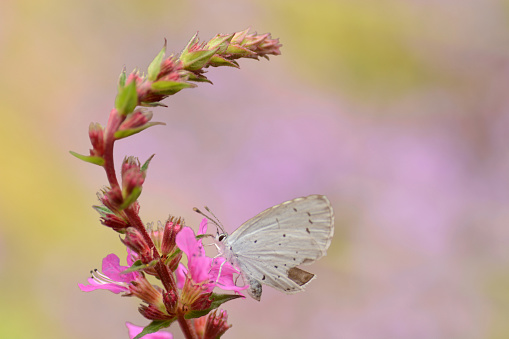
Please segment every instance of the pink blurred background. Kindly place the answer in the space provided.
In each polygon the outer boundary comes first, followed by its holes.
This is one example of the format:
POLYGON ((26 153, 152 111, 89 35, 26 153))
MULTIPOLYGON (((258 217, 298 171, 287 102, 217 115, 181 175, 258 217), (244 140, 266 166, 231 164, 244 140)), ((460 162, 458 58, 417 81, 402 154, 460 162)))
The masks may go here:
MULTIPOLYGON (((336 233, 327 257, 307 268, 319 276, 304 293, 288 296, 265 287, 262 301, 233 301, 226 305, 233 327, 224 338, 464 339, 509 337, 509 95, 504 94, 509 86, 509 2, 500 0, 476 1, 329 0, 311 1, 97 1, 2 1, 0 5, 0 99, 2 159, 0 189, 0 338, 127 338, 126 320, 141 326, 148 323, 136 312, 137 301, 102 291, 83 294, 77 286, 112 251, 124 259, 124 249, 115 234, 99 224, 97 214, 89 207, 96 203, 95 192, 107 182, 101 169, 76 160, 67 151, 86 153, 89 147, 87 133, 89 122, 105 124, 116 94, 116 82, 122 67, 144 70, 168 38, 168 53, 178 53, 197 30, 203 39, 248 28, 280 38, 282 55, 267 61, 240 60, 241 69, 211 69, 208 74, 214 85, 203 84, 166 100, 167 108, 154 109, 155 120, 167 123, 118 143, 116 156, 134 155, 143 160, 155 152, 141 199, 141 214, 146 222, 166 219, 168 214, 183 216, 189 225, 198 225, 200 218, 191 211, 193 206, 209 205, 230 231, 265 208, 295 197, 316 193, 328 195, 336 211, 336 233)), ((178 326, 169 328, 176 338, 182 338, 178 326)))

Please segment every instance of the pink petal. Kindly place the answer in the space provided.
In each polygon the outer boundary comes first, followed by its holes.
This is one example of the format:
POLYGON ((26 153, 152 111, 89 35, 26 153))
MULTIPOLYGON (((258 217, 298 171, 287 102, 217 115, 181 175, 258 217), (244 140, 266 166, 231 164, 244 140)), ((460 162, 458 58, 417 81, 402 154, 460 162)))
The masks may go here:
POLYGON ((199 235, 204 234, 206 234, 208 225, 208 220, 205 218, 203 218, 200 224, 198 233, 199 235))
POLYGON ((187 270, 183 264, 181 263, 179 263, 179 265, 176 270, 177 287, 180 289, 182 289, 184 285, 186 277, 187 271, 187 270))
MULTIPOLYGON (((143 339, 173 339, 173 337, 171 333, 162 331, 158 331, 158 332, 153 333, 143 336, 143 339)), ((128 322, 126 322, 126 327, 128 328, 129 338, 132 339, 137 335, 142 332, 143 328, 144 327, 137 326, 132 324, 128 322)))
POLYGON ((190 257, 195 250, 197 241, 195 237, 194 233, 192 229, 188 227, 183 227, 181 231, 177 234, 176 239, 176 243, 179 248, 189 257, 190 257))
POLYGON ((87 292, 93 291, 99 289, 103 289, 108 290, 116 294, 127 291, 129 290, 125 287, 120 286, 116 284, 111 283, 105 284, 101 284, 97 282, 92 278, 88 278, 89 285, 78 284, 79 287, 82 291, 87 292))

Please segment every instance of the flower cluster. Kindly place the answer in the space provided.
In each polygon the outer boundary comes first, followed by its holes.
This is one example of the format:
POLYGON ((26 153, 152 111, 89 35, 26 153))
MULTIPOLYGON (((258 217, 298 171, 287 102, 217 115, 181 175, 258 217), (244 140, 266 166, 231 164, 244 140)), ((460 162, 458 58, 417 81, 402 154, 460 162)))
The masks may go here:
POLYGON ((179 324, 186 338, 201 339, 211 339, 221 337, 229 328, 226 312, 218 309, 221 304, 234 299, 243 298, 240 292, 250 286, 236 286, 236 277, 241 273, 223 258, 211 258, 205 255, 202 239, 206 235, 207 219, 202 220, 197 237, 192 229, 186 226, 183 218, 170 216, 164 223, 143 223, 139 215, 140 207, 139 200, 152 156, 142 164, 136 157, 126 157, 122 162, 119 181, 114 163, 113 150, 116 141, 136 134, 152 126, 165 124, 151 121, 153 114, 144 107, 166 106, 160 101, 186 88, 196 87, 197 82, 210 82, 205 75, 207 67, 231 66, 239 67, 237 60, 241 58, 266 58, 270 55, 279 55, 280 42, 267 34, 259 35, 245 31, 229 34, 220 34, 209 41, 200 43, 196 34, 178 56, 165 57, 166 44, 150 64, 145 75, 136 70, 127 76, 124 68, 120 76, 115 106, 110 112, 108 122, 105 127, 93 122, 88 129, 92 147, 88 156, 72 152, 75 157, 104 168, 109 185, 101 189, 98 195, 100 204, 94 207, 100 215, 100 222, 121 235, 121 240, 127 249, 127 266, 121 266, 118 256, 110 254, 103 259, 102 271, 94 270, 86 285, 79 284, 80 289, 87 292, 104 288, 116 294, 140 298, 139 312, 152 322, 142 329, 127 322, 130 338, 172 338, 171 333, 159 331, 175 322, 179 324), (234 293, 224 294, 213 293, 216 287, 234 293), (155 277, 163 286, 154 285, 149 280, 150 276, 155 277), (187 267, 182 264, 183 254, 187 257, 187 267))
MULTIPOLYGON (((139 249, 143 249, 139 242, 131 240, 127 241, 129 234, 122 240, 127 247, 127 266, 121 266, 119 258, 114 254, 110 254, 103 259, 102 272, 95 270, 91 272, 93 276, 88 279, 89 285, 78 284, 81 290, 86 292, 102 289, 108 290, 116 294, 123 293, 124 296, 134 296, 145 302, 139 308, 140 313, 146 318, 157 322, 163 326, 170 325, 180 314, 187 318, 198 318, 204 321, 209 318, 203 316, 224 302, 241 297, 241 294, 213 294, 214 287, 237 292, 245 289, 249 286, 236 287, 234 279, 240 272, 223 259, 211 258, 206 256, 201 239, 197 239, 192 229, 173 222, 175 219, 170 217, 164 228, 159 227, 149 232, 150 237, 158 250, 164 253, 164 262, 175 275, 177 288, 166 292, 161 288, 150 283, 146 278, 146 274, 157 276, 157 272, 151 263, 144 263, 142 259, 146 254, 140 255, 139 249), (187 269, 180 261, 182 252, 186 254, 188 261, 187 269)), ((220 327, 225 331, 230 327, 226 325, 227 314, 222 311, 210 316, 210 324, 206 323, 209 329, 203 333, 217 332, 220 327)), ((207 219, 203 219, 198 236, 205 235, 207 224, 207 219)), ((199 338, 215 338, 218 336, 202 336, 199 338)))

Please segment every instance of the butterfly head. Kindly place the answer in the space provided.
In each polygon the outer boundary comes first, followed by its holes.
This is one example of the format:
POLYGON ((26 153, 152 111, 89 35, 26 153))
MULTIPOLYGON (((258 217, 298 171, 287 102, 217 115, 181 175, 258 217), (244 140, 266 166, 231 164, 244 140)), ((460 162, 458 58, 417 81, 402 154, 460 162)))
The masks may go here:
POLYGON ((216 237, 217 242, 224 243, 226 240, 228 236, 228 234, 224 233, 219 233, 219 230, 216 237))

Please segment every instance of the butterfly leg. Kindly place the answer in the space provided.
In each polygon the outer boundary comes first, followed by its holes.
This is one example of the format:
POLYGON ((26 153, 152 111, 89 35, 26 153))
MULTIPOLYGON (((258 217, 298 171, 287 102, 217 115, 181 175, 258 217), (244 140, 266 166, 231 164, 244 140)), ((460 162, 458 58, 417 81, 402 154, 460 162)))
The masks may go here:
MULTIPOLYGON (((215 281, 216 286, 220 278, 222 269, 224 264, 226 263, 226 260, 224 260, 221 264, 219 268, 217 277, 215 281)), ((215 256, 214 260, 216 258, 215 256)))

